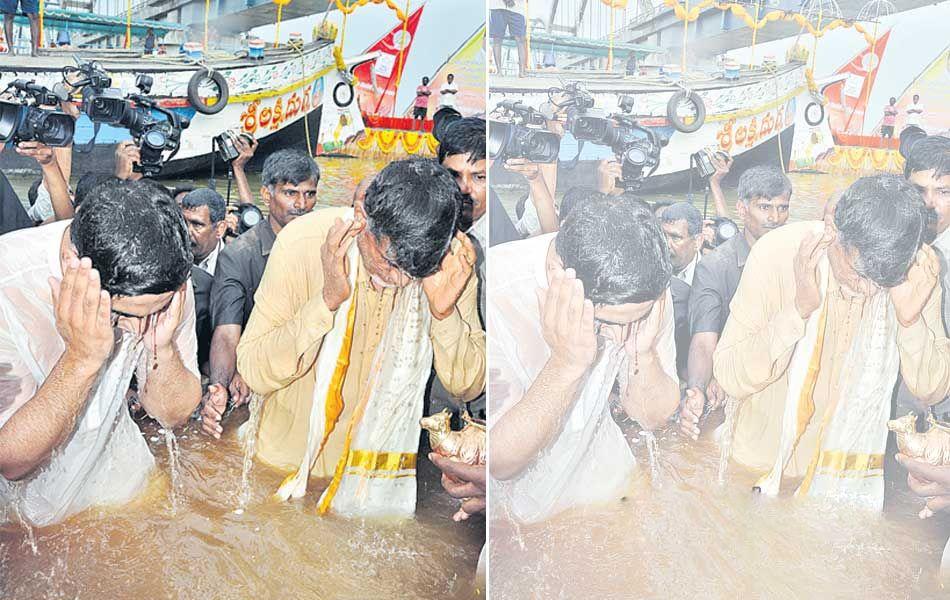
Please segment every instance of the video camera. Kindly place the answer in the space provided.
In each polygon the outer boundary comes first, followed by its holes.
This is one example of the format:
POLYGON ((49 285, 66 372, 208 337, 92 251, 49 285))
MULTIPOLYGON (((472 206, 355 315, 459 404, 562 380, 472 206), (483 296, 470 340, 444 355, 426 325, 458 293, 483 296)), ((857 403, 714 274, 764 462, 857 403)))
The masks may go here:
POLYGON ((519 101, 505 100, 497 105, 495 112, 507 121, 490 120, 489 127, 488 150, 490 158, 500 161, 511 159, 524 159, 536 163, 550 163, 556 161, 560 151, 560 136, 546 130, 547 119, 543 114, 519 101))
POLYGON ((64 80, 70 72, 79 72, 83 78, 69 84, 82 90, 82 109, 94 123, 102 123, 128 129, 134 142, 140 149, 140 162, 132 166, 133 170, 147 177, 153 177, 161 171, 164 161, 173 158, 180 148, 181 132, 190 125, 190 119, 162 107, 149 96, 153 82, 152 77, 142 74, 136 76, 135 85, 140 93, 123 95, 120 89, 111 87, 111 78, 95 63, 85 63, 76 68, 64 68, 64 80), (156 118, 155 112, 162 114, 164 119, 156 118), (171 153, 166 157, 162 155, 167 151, 171 153))
POLYGON ((40 108, 42 106, 57 106, 61 100, 66 99, 44 87, 33 82, 18 79, 9 84, 5 91, 12 94, 14 101, 0 100, 0 143, 17 143, 31 141, 37 141, 51 147, 63 147, 71 143, 74 133, 75 123, 72 117, 56 109, 40 108))
POLYGON ((461 113, 452 107, 442 107, 434 113, 432 120, 433 124, 432 129, 432 135, 437 141, 441 143, 445 133, 451 125, 462 118, 461 113))
POLYGON ((253 144, 254 140, 252 136, 244 132, 236 132, 227 130, 213 138, 213 142, 217 152, 218 157, 226 163, 230 163, 241 154, 236 145, 238 138, 244 138, 249 144, 253 144))
POLYGON ((662 148, 669 140, 652 129, 639 125, 635 117, 631 115, 634 103, 633 98, 629 96, 620 96, 619 105, 622 112, 600 116, 583 111, 569 117, 568 129, 576 139, 610 147, 621 164, 622 174, 620 180, 623 188, 630 190, 638 189, 645 178, 653 174, 659 166, 659 161, 662 148))
POLYGON ((716 170, 713 160, 716 157, 728 162, 730 157, 726 152, 703 148, 690 156, 691 166, 696 168, 698 174, 701 179, 705 179, 715 174, 716 170))

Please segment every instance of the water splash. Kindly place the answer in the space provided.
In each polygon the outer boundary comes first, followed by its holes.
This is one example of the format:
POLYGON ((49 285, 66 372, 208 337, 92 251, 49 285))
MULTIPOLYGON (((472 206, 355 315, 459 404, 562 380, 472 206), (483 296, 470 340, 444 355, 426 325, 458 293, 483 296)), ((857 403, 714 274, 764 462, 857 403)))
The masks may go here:
POLYGON ((30 523, 23 515, 20 508, 23 498, 21 486, 17 483, 11 483, 12 489, 12 500, 10 504, 17 519, 23 526, 26 533, 26 539, 31 549, 32 555, 39 556, 38 548, 34 531, 30 523))
POLYGON ((244 451, 242 469, 241 487, 238 500, 239 508, 234 512, 243 513, 251 498, 251 489, 250 478, 255 450, 257 431, 259 423, 262 398, 257 394, 252 394, 249 403, 249 417, 245 426, 243 442, 244 451))
POLYGON ((725 407, 725 420, 721 430, 719 463, 717 474, 718 483, 722 486, 725 482, 725 478, 729 460, 731 456, 733 438, 736 425, 736 420, 738 405, 738 401, 731 397, 728 397, 725 407))
POLYGON ((171 482, 170 501, 171 499, 172 514, 177 514, 179 503, 179 487, 180 483, 179 479, 179 447, 177 438, 170 428, 166 428, 162 430, 164 434, 166 448, 168 452, 171 482))
POLYGON ((639 435, 643 440, 646 446, 648 453, 648 458, 650 467, 651 479, 652 484, 657 487, 661 485, 658 461, 658 446, 656 436, 652 431, 642 430, 639 435))

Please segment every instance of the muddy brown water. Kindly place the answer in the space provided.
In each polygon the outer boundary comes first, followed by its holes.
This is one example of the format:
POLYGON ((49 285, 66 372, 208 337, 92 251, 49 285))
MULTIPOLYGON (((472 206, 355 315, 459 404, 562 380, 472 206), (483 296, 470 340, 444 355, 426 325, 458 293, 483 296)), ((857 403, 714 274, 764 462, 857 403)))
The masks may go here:
POLYGON ((285 475, 257 463, 250 474, 250 499, 241 515, 236 512, 240 505, 243 454, 235 430, 248 416, 242 407, 225 420, 226 434, 217 442, 199 433, 196 422, 176 432, 180 448, 177 510, 172 510, 169 458, 162 436, 153 422, 142 426, 158 464, 147 491, 132 504, 120 507, 88 510, 58 525, 34 530, 37 553, 33 555, 25 528, 17 523, 0 526, 0 597, 20 600, 44 598, 95 599, 143 598, 182 599, 293 598, 323 599, 474 598, 475 568, 485 535, 485 520, 477 516, 459 525, 450 519, 458 503, 442 491, 437 470, 425 459, 420 460, 417 515, 411 520, 359 520, 317 515, 316 502, 327 481, 313 480, 306 498, 281 504, 270 498, 285 475))
POLYGON ((796 600, 805 598, 838 599, 896 599, 948 597, 950 591, 940 588, 937 571, 945 541, 950 533, 950 515, 921 520, 916 515, 924 503, 906 491, 906 472, 891 458, 896 450, 890 447, 886 467, 886 502, 883 514, 831 509, 816 502, 791 498, 795 486, 787 482, 778 498, 763 498, 750 492, 756 476, 731 463, 723 485, 717 482, 719 450, 708 431, 695 444, 669 430, 659 435, 655 478, 651 478, 649 454, 643 437, 634 429, 626 431, 637 456, 639 470, 625 499, 608 505, 572 510, 541 524, 519 525, 505 518, 505 511, 493 501, 490 507, 490 596, 493 600, 581 598, 743 599, 796 600))

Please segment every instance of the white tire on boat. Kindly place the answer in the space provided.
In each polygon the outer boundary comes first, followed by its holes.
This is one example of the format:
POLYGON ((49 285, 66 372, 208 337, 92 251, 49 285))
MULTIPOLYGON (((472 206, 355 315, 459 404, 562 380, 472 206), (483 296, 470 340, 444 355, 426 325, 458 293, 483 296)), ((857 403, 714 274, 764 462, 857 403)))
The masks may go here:
POLYGON ((703 100, 696 92, 682 90, 673 94, 667 104, 667 118, 676 130, 682 133, 692 133, 697 131, 703 126, 706 115, 706 109, 703 100), (684 122, 679 116, 678 109, 685 101, 692 104, 695 110, 695 119, 689 123, 684 122))

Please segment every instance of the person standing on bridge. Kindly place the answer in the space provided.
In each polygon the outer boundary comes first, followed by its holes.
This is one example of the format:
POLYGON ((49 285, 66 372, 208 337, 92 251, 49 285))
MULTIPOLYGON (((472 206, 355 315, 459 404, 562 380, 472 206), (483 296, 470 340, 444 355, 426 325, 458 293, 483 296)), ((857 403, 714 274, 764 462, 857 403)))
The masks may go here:
POLYGON ((518 78, 524 77, 527 70, 527 54, 526 33, 527 29, 526 16, 526 0, 490 0, 489 36, 491 39, 493 55, 497 74, 502 74, 502 42, 507 33, 513 37, 516 43, 519 59, 518 78))
POLYGON ((14 18, 17 13, 18 4, 23 13, 28 19, 30 24, 31 40, 31 56, 36 56, 39 42, 39 25, 38 21, 39 5, 38 0, 0 0, 0 10, 3 14, 4 24, 4 33, 8 46, 8 54, 15 55, 13 40, 13 28, 14 18))

